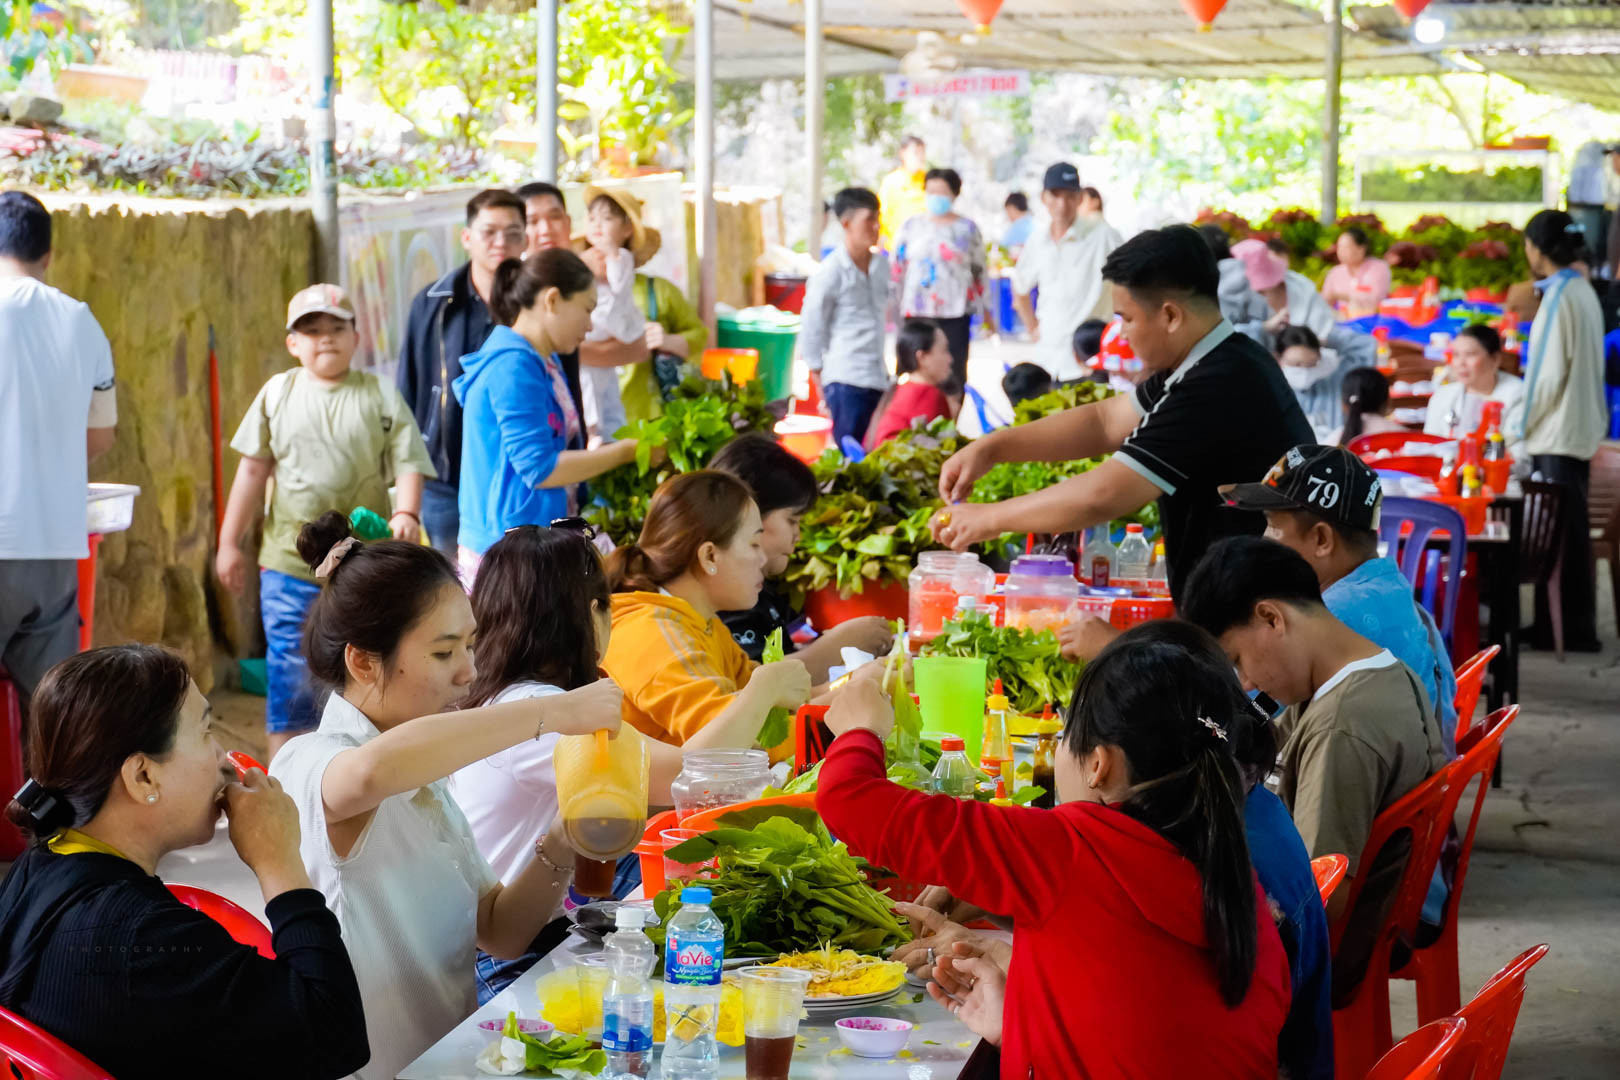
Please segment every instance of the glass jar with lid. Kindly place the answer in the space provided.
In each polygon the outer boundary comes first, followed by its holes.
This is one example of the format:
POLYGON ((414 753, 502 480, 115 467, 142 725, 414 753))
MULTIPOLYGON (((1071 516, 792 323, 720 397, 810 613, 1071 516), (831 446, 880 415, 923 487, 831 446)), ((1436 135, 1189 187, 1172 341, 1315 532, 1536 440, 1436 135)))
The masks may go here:
POLYGON ((681 772, 670 787, 678 823, 695 813, 715 807, 759 799, 772 781, 767 753, 759 749, 723 749, 719 750, 696 750, 685 753, 681 772))
POLYGON ((982 563, 976 554, 945 551, 930 551, 919 554, 917 564, 908 577, 909 605, 908 633, 915 642, 930 641, 941 632, 944 622, 953 617, 959 598, 970 597, 982 601, 989 597, 995 586, 995 573, 982 563))
POLYGON ((1078 595, 1078 584, 1074 576, 1074 564, 1064 557, 1057 555, 1023 555, 1012 562, 1004 589, 1006 626, 1037 630, 1050 629, 1055 631, 1065 622, 1070 606, 1078 595))

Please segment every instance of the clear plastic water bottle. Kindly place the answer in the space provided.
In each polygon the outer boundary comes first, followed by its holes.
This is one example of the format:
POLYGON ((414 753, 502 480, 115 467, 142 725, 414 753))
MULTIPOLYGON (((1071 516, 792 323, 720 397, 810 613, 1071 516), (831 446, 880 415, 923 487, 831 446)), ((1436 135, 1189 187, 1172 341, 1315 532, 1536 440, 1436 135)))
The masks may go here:
POLYGON ((964 740, 958 736, 946 735, 941 740, 942 754, 935 767, 932 777, 933 789, 939 793, 960 797, 973 798, 978 778, 977 771, 967 757, 964 740))
POLYGON ((1142 588, 1148 578, 1151 550, 1145 537, 1143 527, 1135 523, 1127 525, 1126 533, 1117 550, 1115 573, 1120 582, 1136 588, 1142 588))
POLYGON ((670 921, 666 934, 665 973, 666 1041, 662 1056, 662 1077, 666 1080, 716 1080, 718 1072, 716 1033, 720 1006, 724 948, 724 926, 711 910, 712 890, 694 885, 681 890, 681 908, 670 921))
POLYGON ((607 1076, 613 1080, 644 1080, 651 1075, 653 1060, 654 997, 648 979, 656 962, 656 954, 651 941, 644 932, 645 912, 640 908, 624 904, 616 911, 616 931, 605 941, 605 953, 610 974, 603 1005, 604 1022, 602 1043, 608 1059, 607 1076))

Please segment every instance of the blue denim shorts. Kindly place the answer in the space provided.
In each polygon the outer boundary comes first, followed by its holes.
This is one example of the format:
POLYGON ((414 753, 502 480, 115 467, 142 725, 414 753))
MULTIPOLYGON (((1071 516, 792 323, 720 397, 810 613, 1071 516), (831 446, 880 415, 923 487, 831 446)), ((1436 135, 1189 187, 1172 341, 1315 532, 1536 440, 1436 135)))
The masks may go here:
POLYGON ((267 642, 266 669, 267 691, 266 732, 281 734, 313 730, 319 723, 316 693, 310 681, 302 649, 302 634, 308 613, 320 591, 320 586, 270 569, 260 568, 260 599, 261 615, 267 642))

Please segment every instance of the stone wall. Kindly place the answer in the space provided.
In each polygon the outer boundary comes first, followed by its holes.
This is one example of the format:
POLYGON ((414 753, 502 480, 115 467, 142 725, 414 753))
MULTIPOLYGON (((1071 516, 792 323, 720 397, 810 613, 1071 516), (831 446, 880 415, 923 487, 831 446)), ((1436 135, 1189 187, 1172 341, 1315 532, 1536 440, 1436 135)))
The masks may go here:
MULTIPOLYGON (((88 304, 111 342, 117 372, 119 423, 115 447, 90 467, 91 480, 140 485, 132 529, 108 536, 99 552, 94 643, 160 642, 183 654, 204 691, 214 687, 216 664, 253 652, 259 639, 255 580, 241 600, 222 593, 213 574, 215 522, 209 380, 209 335, 212 328, 219 367, 221 440, 226 444, 263 381, 292 363, 283 344, 285 304, 293 293, 314 280, 314 226, 305 203, 133 199, 39 193, 53 213, 54 247, 49 283, 88 304)), ((770 198, 718 196, 719 301, 747 307, 754 259, 765 250, 763 212, 778 212, 770 198)), ((227 495, 238 460, 225 446, 223 486, 227 495)), ((689 229, 688 259, 697 280, 689 229)))
MULTIPOLYGON (((292 362, 283 345, 285 305, 291 294, 313 280, 313 220, 303 204, 118 200, 41 195, 53 211, 54 255, 48 278, 53 285, 88 303, 111 342, 117 372, 119 422, 115 447, 91 466, 91 480, 139 484, 132 529, 109 536, 100 549, 95 621, 95 643, 160 642, 184 655, 205 692, 214 684, 215 637, 236 654, 251 646, 255 628, 230 597, 220 597, 212 575, 215 525, 209 380, 209 334, 213 331, 219 367, 222 437, 226 443, 263 381, 292 362)), ((224 483, 227 494, 237 458, 226 449, 224 483)))

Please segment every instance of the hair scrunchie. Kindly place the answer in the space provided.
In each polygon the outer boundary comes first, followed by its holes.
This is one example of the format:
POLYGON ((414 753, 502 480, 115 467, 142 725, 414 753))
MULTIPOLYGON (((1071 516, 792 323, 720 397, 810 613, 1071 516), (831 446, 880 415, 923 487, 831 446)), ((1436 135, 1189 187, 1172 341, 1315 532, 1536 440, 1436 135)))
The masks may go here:
POLYGON ((324 583, 328 581, 341 563, 353 550, 361 545, 361 541, 354 537, 347 537, 334 544, 314 573, 317 581, 324 583))

